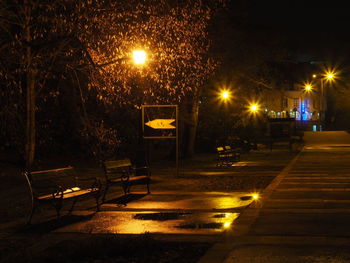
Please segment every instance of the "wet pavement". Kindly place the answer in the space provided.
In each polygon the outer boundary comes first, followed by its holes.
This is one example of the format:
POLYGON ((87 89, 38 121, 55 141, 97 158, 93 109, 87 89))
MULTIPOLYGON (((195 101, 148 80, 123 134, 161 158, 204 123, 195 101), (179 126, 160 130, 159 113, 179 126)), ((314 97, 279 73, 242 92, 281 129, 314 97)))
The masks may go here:
POLYGON ((235 222, 236 228, 225 235, 224 241, 218 243, 198 262, 203 263, 208 262, 212 263, 219 262, 231 263, 244 262, 258 263, 267 262, 279 263, 292 262, 335 262, 339 263, 350 262, 350 164, 350 135, 345 132, 323 132, 317 133, 307 132, 304 138, 306 142, 304 149, 275 179, 262 193, 261 203, 252 205, 242 212, 240 216, 235 222))
MULTIPOLYGON (((151 234, 162 239, 174 239, 178 242, 185 240, 190 240, 194 242, 202 242, 207 241, 211 243, 220 239, 224 233, 235 231, 236 221, 240 214, 257 201, 253 200, 254 192, 234 192, 246 186, 243 182, 261 182, 262 177, 268 183, 250 184, 245 189, 263 188, 277 175, 295 154, 285 150, 275 150, 271 153, 267 151, 262 150, 244 155, 244 160, 235 164, 231 167, 216 167, 215 157, 210 155, 208 159, 203 158, 195 161, 193 166, 187 167, 181 171, 180 176, 176 177, 172 173, 168 173, 169 169, 156 169, 152 176, 152 194, 146 195, 143 189, 132 189, 132 194, 125 196, 120 195, 122 190, 112 191, 107 196, 106 203, 101 206, 101 211, 94 212, 94 200, 89 200, 78 202, 72 215, 64 215, 57 220, 53 209, 43 209, 35 215, 32 226, 23 229, 24 217, 12 222, 0 225, 4 248, 11 247, 12 242, 21 247, 26 241, 30 252, 34 246, 41 250, 53 246, 58 242, 81 235, 116 234, 120 236, 151 234), (231 182, 230 177, 237 178, 231 182), (211 191, 202 191, 202 189, 210 189, 211 191), (221 189, 214 193, 213 189, 221 189), (219 183, 220 187, 214 188, 219 183), (41 241, 44 236, 45 240, 41 241)), ((88 168, 81 173, 92 174, 88 168)))
MULTIPOLYGON (((74 232, 98 234, 103 233, 134 234, 154 233, 171 234, 219 234, 230 228, 234 220, 238 217, 239 213, 254 201, 252 197, 254 193, 247 193, 237 192, 233 193, 217 192, 156 192, 146 196, 142 193, 134 193, 127 196, 122 196, 110 200, 103 204, 100 211, 94 215, 88 220, 70 224, 55 231, 58 232, 74 232)), ((87 212, 79 211, 74 214, 86 214, 87 212)))

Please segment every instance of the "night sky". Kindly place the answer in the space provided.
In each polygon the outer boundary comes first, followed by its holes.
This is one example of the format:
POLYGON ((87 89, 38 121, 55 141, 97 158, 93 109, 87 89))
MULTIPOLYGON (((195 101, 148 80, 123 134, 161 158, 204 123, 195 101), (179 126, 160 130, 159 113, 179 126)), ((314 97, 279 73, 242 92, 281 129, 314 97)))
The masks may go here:
POLYGON ((350 33, 349 35, 350 21, 349 9, 344 3, 339 3, 336 1, 330 1, 326 4, 325 1, 308 1, 294 0, 272 1, 249 1, 249 4, 245 7, 247 11, 247 23, 252 27, 260 31, 264 31, 272 37, 282 37, 287 38, 291 48, 297 49, 303 53, 311 53, 322 56, 341 56, 341 54, 349 55, 350 33))

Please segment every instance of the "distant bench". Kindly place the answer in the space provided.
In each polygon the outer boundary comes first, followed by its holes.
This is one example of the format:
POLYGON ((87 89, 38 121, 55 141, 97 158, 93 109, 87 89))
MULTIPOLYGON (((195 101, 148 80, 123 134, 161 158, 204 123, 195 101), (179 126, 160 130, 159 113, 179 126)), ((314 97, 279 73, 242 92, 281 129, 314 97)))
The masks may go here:
POLYGON ((63 205, 63 200, 73 200, 73 202, 69 212, 72 212, 75 204, 79 197, 88 196, 93 196, 96 201, 97 210, 99 210, 99 199, 101 191, 101 181, 97 178, 88 178, 86 179, 78 178, 73 167, 69 166, 64 168, 27 172, 29 171, 23 172, 26 178, 28 183, 31 195, 31 212, 27 223, 30 224, 34 213, 38 205, 47 203, 53 205, 56 210, 57 218, 59 218, 61 209, 63 205))
POLYGON ((103 198, 103 202, 104 202, 108 190, 110 186, 117 185, 122 187, 125 195, 130 192, 131 186, 136 185, 147 185, 147 193, 150 193, 150 170, 148 166, 138 167, 133 167, 130 159, 121 159, 117 160, 104 161, 103 164, 105 173, 106 181, 106 187, 103 198))

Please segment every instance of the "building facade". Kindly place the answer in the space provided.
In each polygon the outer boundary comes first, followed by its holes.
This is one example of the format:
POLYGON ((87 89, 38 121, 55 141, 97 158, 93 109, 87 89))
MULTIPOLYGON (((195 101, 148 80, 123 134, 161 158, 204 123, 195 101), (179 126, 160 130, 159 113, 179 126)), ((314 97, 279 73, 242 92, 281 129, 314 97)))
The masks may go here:
POLYGON ((263 97, 262 99, 264 108, 264 112, 266 116, 270 119, 281 118, 294 118, 298 123, 299 128, 302 128, 306 130, 322 130, 322 114, 320 110, 321 104, 321 98, 318 93, 314 92, 306 92, 302 90, 289 90, 285 91, 279 90, 265 90, 263 93, 263 97))

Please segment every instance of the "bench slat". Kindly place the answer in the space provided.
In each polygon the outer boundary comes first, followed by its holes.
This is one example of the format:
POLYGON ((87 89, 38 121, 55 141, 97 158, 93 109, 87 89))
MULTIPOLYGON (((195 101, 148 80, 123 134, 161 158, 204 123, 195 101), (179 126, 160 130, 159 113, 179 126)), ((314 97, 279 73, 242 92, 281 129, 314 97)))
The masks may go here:
POLYGON ((122 160, 118 160, 106 161, 104 162, 105 168, 110 169, 114 169, 124 167, 131 167, 131 163, 130 159, 124 159, 122 160))
MULTIPOLYGON (((83 195, 89 194, 93 192, 95 192, 99 190, 98 188, 90 188, 88 189, 83 189, 76 191, 67 192, 67 191, 68 190, 64 191, 63 199, 67 199, 83 195)), ((52 194, 49 194, 45 195, 38 197, 39 200, 49 200, 53 199, 53 198, 52 194)), ((60 196, 59 193, 58 196, 60 196)))

